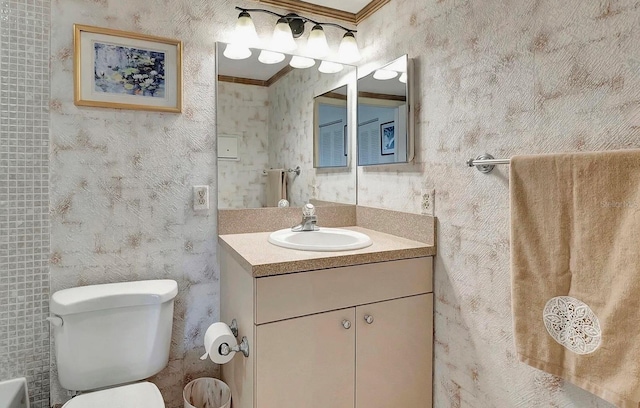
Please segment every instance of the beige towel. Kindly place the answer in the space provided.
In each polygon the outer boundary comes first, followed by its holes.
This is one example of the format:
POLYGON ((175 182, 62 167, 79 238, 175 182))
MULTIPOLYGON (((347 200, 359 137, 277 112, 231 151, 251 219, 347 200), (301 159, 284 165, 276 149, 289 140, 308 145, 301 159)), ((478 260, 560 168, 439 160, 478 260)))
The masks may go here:
POLYGON ((511 161, 510 191, 511 197, 511 240, 512 296, 516 345, 520 360, 532 366, 563 378, 619 406, 636 408, 640 406, 640 150, 513 157, 511 161))
POLYGON ((278 202, 282 199, 287 199, 287 174, 284 169, 271 169, 267 171, 267 176, 266 197, 267 195, 266 207, 278 207, 278 202))

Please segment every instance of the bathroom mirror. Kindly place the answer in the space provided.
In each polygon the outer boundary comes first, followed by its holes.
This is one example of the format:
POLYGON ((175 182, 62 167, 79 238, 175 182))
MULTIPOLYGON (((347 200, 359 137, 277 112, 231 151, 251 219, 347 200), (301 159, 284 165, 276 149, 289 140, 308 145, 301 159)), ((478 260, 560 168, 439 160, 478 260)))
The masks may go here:
POLYGON ((348 134, 355 134, 356 86, 356 67, 282 54, 282 61, 276 62, 281 56, 258 49, 251 49, 251 56, 242 60, 225 58, 226 43, 217 43, 217 76, 216 97, 218 169, 218 209, 274 207, 280 201, 274 198, 273 169, 285 171, 283 179, 276 182, 277 198, 283 189, 291 206, 301 206, 308 201, 352 204, 356 203, 356 176, 354 154, 355 140, 329 150, 342 149, 340 166, 314 167, 314 117, 315 97, 337 89, 346 89, 347 109, 348 134), (313 65, 307 68, 294 68, 291 64, 298 66, 313 65))
POLYGON ((411 86, 412 80, 412 71, 411 60, 405 55, 377 69, 362 78, 358 79, 358 101, 357 116, 358 120, 357 141, 357 160, 359 166, 379 165, 410 162, 414 157, 412 98, 411 86))
POLYGON ((344 167, 347 165, 348 149, 348 124, 347 85, 339 87, 314 98, 314 167, 318 168, 335 167, 344 167))

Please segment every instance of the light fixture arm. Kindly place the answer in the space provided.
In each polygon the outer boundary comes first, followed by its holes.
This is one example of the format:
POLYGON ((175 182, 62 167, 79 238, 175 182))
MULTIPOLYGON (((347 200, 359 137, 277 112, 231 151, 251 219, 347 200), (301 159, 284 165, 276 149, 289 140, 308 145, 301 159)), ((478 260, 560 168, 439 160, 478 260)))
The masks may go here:
POLYGON ((278 17, 281 18, 286 17, 283 15, 276 13, 269 10, 261 9, 249 9, 243 8, 236 6, 235 9, 244 12, 262 12, 270 14, 278 17))
MULTIPOLYGON (((348 29, 340 25, 335 23, 323 22, 313 22, 316 24, 323 26, 331 26, 342 29, 343 30, 347 32, 356 33, 357 31, 358 30, 348 29)), ((314 21, 310 20, 308 20, 312 22, 314 21)))
POLYGON ((252 8, 243 8, 236 6, 235 9, 244 12, 260 12, 270 14, 279 18, 284 18, 289 23, 293 20, 300 20, 304 23, 310 22, 316 25, 325 26, 330 26, 334 27, 339 28, 347 32, 355 33, 358 30, 349 29, 342 26, 338 24, 329 22, 321 22, 293 13, 285 15, 279 14, 269 10, 264 9, 252 8))

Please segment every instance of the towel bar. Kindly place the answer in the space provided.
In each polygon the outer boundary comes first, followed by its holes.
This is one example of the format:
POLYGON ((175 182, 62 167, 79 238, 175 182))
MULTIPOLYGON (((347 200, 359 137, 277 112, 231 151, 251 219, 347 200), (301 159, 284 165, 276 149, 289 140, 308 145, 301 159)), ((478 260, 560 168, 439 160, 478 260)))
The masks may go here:
POLYGON ((504 164, 510 164, 510 159, 496 159, 491 155, 487 153, 480 155, 474 159, 469 159, 467 162, 468 167, 476 167, 478 171, 479 171, 485 174, 490 173, 494 169, 495 165, 504 164))
MULTIPOLYGON (((300 175, 301 171, 300 166, 296 166, 295 168, 290 168, 285 170, 285 172, 291 173, 295 173, 298 177, 300 175)), ((262 172, 262 176, 267 175, 267 171, 273 169, 263 169, 262 172)))

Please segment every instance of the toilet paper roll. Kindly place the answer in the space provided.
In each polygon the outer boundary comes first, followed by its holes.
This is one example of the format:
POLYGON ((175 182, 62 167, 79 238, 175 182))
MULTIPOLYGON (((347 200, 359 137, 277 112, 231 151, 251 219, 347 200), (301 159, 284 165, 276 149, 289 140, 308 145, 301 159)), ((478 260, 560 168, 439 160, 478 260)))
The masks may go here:
POLYGON ((220 364, 224 364, 230 361, 234 356, 236 352, 232 351, 226 356, 220 354, 220 346, 226 343, 229 347, 233 347, 237 346, 237 341, 231 330, 227 324, 223 322, 218 322, 209 326, 205 334, 204 340, 204 344, 206 352, 201 358, 202 361, 208 357, 215 363, 220 364))

